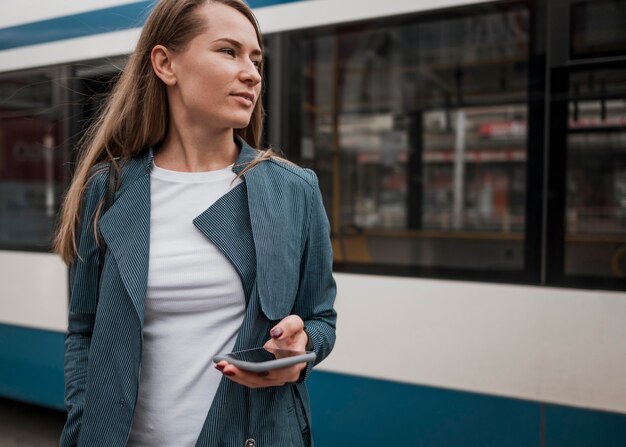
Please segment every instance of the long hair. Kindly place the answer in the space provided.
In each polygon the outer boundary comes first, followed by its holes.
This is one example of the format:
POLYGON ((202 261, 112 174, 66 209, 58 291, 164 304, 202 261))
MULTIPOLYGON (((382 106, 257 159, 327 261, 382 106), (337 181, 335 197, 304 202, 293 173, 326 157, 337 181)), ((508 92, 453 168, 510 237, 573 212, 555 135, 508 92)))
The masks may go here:
MULTIPOLYGON (((250 8, 241 0, 160 0, 151 12, 144 25, 137 45, 101 112, 79 142, 79 161, 61 210, 59 224, 54 243, 54 249, 68 265, 77 257, 77 234, 81 221, 81 208, 85 188, 95 165, 102 161, 109 161, 118 170, 117 159, 127 160, 149 147, 157 145, 164 141, 169 125, 169 110, 165 85, 154 73, 151 61, 151 51, 157 45, 163 45, 174 53, 183 51, 191 40, 204 30, 205 24, 201 16, 195 13, 198 7, 206 3, 220 3, 233 8, 243 14, 254 26, 260 48, 263 49, 262 37, 257 21, 250 8)), ((254 107, 248 126, 242 129, 235 129, 235 133, 253 147, 259 148, 260 143, 264 110, 260 99, 254 107)), ((273 153, 261 151, 254 164, 264 159, 272 157, 273 153)), ((95 214, 94 226, 95 240, 99 240, 96 227, 101 205, 95 214)))

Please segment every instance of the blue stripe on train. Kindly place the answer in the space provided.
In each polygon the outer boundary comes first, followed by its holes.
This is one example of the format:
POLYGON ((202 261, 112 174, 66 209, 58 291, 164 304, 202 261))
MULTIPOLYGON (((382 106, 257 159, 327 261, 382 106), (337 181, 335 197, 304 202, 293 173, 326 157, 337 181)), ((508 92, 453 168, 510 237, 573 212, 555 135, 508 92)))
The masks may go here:
MULTIPOLYGON (((66 16, 0 29, 0 51, 20 47, 110 32, 140 27, 155 3, 151 1, 140 1, 112 7, 66 16)), ((253 8, 257 8, 302 0, 249 0, 248 4, 253 8)))
MULTIPOLYGON (((626 415, 567 407, 493 396, 399 383, 325 372, 314 372, 309 379, 313 411, 313 428, 317 447, 374 446, 417 446, 430 447, 489 446, 606 447, 622 447, 626 445, 626 415)), ((55 332, 0 324, 0 396, 56 408, 63 408, 63 354, 64 334, 55 332)))
POLYGON ((63 365, 64 333, 0 324, 0 396, 16 399, 55 408, 63 409, 63 365))
POLYGON ((309 382, 313 411, 313 431, 317 445, 321 447, 369 446, 472 447, 523 447, 626 447, 626 415, 464 392, 343 375, 318 372, 312 375, 309 382))

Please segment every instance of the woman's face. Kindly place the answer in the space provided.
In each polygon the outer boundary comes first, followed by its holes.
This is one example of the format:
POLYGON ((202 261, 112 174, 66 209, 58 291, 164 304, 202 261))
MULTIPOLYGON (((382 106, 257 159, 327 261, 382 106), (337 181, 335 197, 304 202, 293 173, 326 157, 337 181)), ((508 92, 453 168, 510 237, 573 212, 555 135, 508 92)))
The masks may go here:
POLYGON ((180 115, 174 117, 175 122, 179 122, 206 127, 210 126, 215 129, 242 128, 247 126, 261 90, 261 79, 259 67, 263 55, 258 43, 255 28, 243 14, 232 8, 219 3, 206 3, 195 12, 205 20, 206 26, 204 31, 189 42, 184 51, 172 54, 172 69, 176 80, 168 89, 170 105, 170 113, 180 115))

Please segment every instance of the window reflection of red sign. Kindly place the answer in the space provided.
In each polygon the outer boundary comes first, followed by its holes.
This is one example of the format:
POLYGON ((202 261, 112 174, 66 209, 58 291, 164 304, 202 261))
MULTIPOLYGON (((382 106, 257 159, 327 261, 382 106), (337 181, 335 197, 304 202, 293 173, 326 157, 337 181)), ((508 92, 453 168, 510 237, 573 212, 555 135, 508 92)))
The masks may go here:
POLYGON ((526 134, 526 128, 527 126, 525 121, 521 121, 509 120, 511 121, 489 122, 481 123, 479 127, 479 134, 483 137, 494 138, 517 137, 524 137, 526 134))
POLYGON ((48 120, 29 117, 0 118, 0 179, 4 181, 8 180, 27 181, 49 181, 47 171, 52 173, 52 179, 56 182, 62 181, 64 172, 62 165, 64 160, 63 153, 59 146, 61 132, 59 124, 48 120))

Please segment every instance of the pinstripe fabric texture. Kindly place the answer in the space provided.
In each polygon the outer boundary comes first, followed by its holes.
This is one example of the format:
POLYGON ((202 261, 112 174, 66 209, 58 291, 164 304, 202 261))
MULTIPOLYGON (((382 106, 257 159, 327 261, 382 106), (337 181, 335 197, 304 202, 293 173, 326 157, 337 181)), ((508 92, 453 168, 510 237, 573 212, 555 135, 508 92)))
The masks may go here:
MULTIPOLYGON (((111 208, 100 218, 100 230, 108 246, 100 286, 100 299, 96 308, 98 249, 93 237, 92 217, 106 190, 106 173, 97 173, 88 185, 83 208, 83 224, 79 237, 79 258, 71 267, 72 291, 65 359, 67 421, 61 439, 61 446, 125 446, 130 430, 140 377, 144 305, 147 283, 149 243, 151 151, 146 151, 123 166, 120 189, 111 208)), ((332 274, 332 257, 328 224, 315 174, 311 171, 271 160, 263 162, 244 174, 244 182, 231 190, 194 220, 195 226, 226 255, 241 278, 247 301, 246 313, 234 349, 244 349, 261 346, 267 341, 270 328, 289 313, 301 316, 318 357, 317 364, 329 354, 334 344, 336 315, 333 306, 336 289, 332 274)), ((243 447, 248 439, 254 439, 258 447, 308 446, 312 444, 309 402, 305 381, 310 365, 300 383, 263 389, 249 389, 223 378, 197 441, 197 446, 243 447)), ((256 156, 256 151, 238 139, 241 152, 233 170, 239 173, 256 156)))

